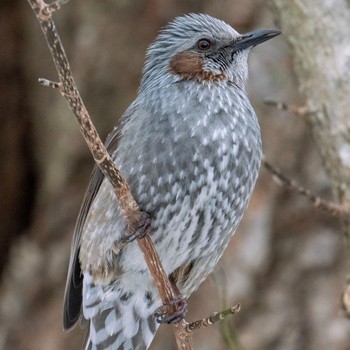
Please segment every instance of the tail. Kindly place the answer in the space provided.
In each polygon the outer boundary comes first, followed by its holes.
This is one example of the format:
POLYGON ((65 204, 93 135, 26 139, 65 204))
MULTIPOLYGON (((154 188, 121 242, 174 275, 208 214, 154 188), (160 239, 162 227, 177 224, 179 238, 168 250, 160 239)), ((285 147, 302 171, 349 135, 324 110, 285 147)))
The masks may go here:
POLYGON ((138 288, 130 284, 124 285, 119 281, 107 286, 95 285, 89 275, 84 274, 83 301, 83 310, 84 318, 88 319, 90 324, 89 335, 84 350, 146 350, 150 346, 158 327, 158 323, 153 315, 155 311, 160 305, 159 299, 157 293, 153 290, 149 290, 145 291, 144 284, 138 284, 138 288))

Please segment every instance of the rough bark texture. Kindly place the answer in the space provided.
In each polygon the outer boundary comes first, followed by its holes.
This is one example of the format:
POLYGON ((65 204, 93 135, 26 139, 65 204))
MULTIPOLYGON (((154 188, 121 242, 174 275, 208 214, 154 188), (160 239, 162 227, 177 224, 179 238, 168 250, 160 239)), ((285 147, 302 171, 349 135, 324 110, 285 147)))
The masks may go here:
MULTIPOLYGON (((305 96, 309 113, 305 115, 311 129, 314 141, 321 155, 324 166, 331 180, 334 197, 344 206, 350 206, 350 66, 350 13, 349 2, 344 0, 313 0, 309 1, 295 0, 271 0, 270 2, 289 46, 293 60, 301 94, 305 96)), ((344 221, 344 229, 348 246, 349 264, 348 276, 350 277, 350 219, 344 221)))

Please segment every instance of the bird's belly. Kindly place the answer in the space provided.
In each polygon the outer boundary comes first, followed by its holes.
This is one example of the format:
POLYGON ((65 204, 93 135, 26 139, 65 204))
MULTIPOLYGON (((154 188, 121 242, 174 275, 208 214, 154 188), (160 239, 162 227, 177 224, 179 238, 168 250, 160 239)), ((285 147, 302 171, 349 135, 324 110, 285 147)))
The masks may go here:
MULTIPOLYGON (((178 186, 179 192, 173 194, 175 198, 167 198, 167 202, 161 202, 153 211, 150 204, 144 204, 145 210, 150 212, 153 219, 151 236, 163 266, 168 275, 178 271, 181 275, 183 269, 188 276, 180 276, 179 286, 182 293, 187 296, 192 293, 213 269, 233 234, 242 216, 248 202, 252 186, 241 179, 237 180, 237 176, 233 176, 227 171, 224 175, 215 175, 215 182, 210 175, 209 181, 205 181, 193 191, 189 191, 188 185, 178 186), (190 271, 185 270, 189 265, 190 271)), ((133 244, 127 247, 125 253, 121 259, 124 269, 130 269, 135 271, 145 271, 144 261, 139 261, 140 252, 137 246, 133 244)))

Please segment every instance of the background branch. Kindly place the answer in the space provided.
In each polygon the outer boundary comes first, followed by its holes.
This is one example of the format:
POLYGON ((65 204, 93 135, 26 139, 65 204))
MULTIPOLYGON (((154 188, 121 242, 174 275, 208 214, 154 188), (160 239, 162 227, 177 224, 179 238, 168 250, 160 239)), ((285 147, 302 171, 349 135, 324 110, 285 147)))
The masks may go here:
POLYGON ((274 179, 277 183, 297 192, 305 197, 312 202, 315 207, 327 212, 332 215, 340 218, 345 219, 349 217, 350 213, 349 209, 344 206, 334 202, 327 201, 316 195, 309 190, 303 187, 296 182, 285 175, 278 169, 274 166, 263 156, 262 164, 272 175, 274 179))

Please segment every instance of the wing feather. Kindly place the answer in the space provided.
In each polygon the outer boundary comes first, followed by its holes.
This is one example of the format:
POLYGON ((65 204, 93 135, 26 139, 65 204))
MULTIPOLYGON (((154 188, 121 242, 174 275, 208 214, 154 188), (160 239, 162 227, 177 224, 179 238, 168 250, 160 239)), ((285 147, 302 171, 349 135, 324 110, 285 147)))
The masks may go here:
MULTIPOLYGON (((64 297, 63 325, 65 330, 68 330, 72 328, 80 318, 82 309, 82 297, 83 275, 80 267, 79 258, 79 253, 81 236, 90 207, 96 196, 104 178, 103 174, 96 164, 95 164, 87 190, 85 194, 75 227, 71 250, 70 260, 64 297)), ((133 102, 122 117, 117 125, 108 136, 105 142, 105 145, 109 154, 114 158, 114 155, 117 149, 119 139, 122 133, 123 126, 126 124, 136 107, 136 103, 133 102)))

